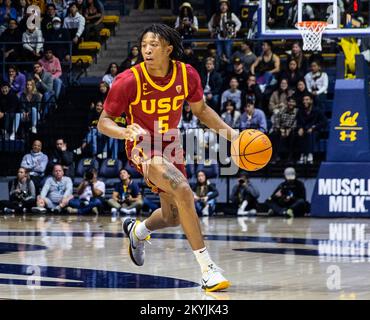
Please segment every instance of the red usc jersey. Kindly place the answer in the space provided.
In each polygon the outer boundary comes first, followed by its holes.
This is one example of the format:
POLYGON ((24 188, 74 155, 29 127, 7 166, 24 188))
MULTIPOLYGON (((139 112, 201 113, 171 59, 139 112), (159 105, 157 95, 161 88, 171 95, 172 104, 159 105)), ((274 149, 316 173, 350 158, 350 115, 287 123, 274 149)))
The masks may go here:
MULTIPOLYGON (((170 142, 163 142, 161 151, 154 147, 154 137, 162 140, 166 133, 176 130, 181 118, 182 108, 184 101, 193 102, 197 102, 203 99, 203 91, 199 75, 194 68, 179 61, 172 61, 172 71, 164 78, 150 76, 147 71, 144 63, 139 64, 124 72, 118 75, 115 80, 104 104, 105 111, 111 116, 118 116, 125 112, 128 125, 136 123, 150 133, 153 145, 150 149, 150 154, 143 154, 144 157, 151 157, 155 154, 161 154, 163 150, 170 142)), ((138 141, 130 142, 126 140, 126 150, 128 158, 131 160, 133 151, 138 143, 138 141)), ((185 174, 184 165, 175 163, 173 164, 185 174)), ((141 167, 134 166, 142 173, 141 167)), ((181 149, 174 151, 181 153, 181 149)))

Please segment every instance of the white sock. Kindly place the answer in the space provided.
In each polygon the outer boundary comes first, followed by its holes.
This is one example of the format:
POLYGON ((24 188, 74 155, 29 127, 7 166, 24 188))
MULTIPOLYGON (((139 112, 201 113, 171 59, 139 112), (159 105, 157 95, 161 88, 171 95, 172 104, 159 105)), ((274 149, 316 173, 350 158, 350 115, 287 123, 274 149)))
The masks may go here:
POLYGON ((151 232, 153 232, 146 228, 145 222, 146 220, 142 221, 144 222, 139 223, 135 230, 135 234, 138 239, 143 240, 147 238, 151 233, 151 232))
POLYGON ((136 214, 136 208, 132 208, 130 209, 126 209, 126 214, 130 214, 128 215, 132 214, 136 214))
POLYGON ((193 251, 194 254, 201 268, 202 273, 203 272, 206 271, 209 267, 211 265, 215 264, 210 257, 210 256, 206 247, 203 248, 198 250, 193 251))

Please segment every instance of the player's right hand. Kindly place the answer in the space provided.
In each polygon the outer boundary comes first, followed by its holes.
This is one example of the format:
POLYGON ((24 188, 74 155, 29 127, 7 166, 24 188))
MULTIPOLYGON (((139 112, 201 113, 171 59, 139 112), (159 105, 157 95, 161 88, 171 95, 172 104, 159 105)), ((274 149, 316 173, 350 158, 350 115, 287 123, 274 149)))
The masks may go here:
POLYGON ((129 125, 124 129, 123 138, 124 139, 131 141, 133 141, 138 137, 146 134, 146 131, 137 124, 135 123, 131 125, 129 125))

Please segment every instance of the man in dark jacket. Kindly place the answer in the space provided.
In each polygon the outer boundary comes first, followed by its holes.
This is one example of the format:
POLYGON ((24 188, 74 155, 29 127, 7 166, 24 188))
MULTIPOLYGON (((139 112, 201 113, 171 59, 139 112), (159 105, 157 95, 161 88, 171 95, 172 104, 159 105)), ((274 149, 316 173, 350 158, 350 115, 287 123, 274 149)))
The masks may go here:
POLYGON ((14 18, 9 20, 8 28, 2 33, 0 38, 0 42, 4 43, 2 47, 3 54, 6 60, 13 62, 17 61, 21 58, 22 46, 22 32, 19 30, 17 21, 14 18), (11 42, 19 42, 17 44, 11 42))
POLYGON ((73 152, 67 150, 67 145, 63 138, 61 138, 56 140, 56 144, 55 148, 52 152, 49 157, 49 162, 48 166, 51 172, 55 164, 59 164, 63 167, 64 173, 64 175, 69 177, 72 178, 74 177, 74 157, 73 152))
POLYGON ((263 98, 262 93, 256 81, 256 76, 254 75, 249 75, 247 79, 245 89, 242 93, 242 97, 241 106, 245 106, 247 101, 254 101, 254 103, 255 107, 260 108, 262 107, 262 100, 263 98))
POLYGON ((215 69, 215 63, 213 58, 206 58, 206 71, 202 75, 201 79, 202 81, 202 85, 207 104, 210 106, 217 112, 219 111, 219 96, 221 91, 222 85, 222 78, 220 74, 215 69))
POLYGON ((304 184, 296 178, 296 173, 294 168, 290 167, 285 169, 284 174, 286 180, 279 185, 272 194, 272 195, 266 202, 266 204, 269 208, 268 215, 276 215, 288 217, 290 218, 294 216, 303 216, 308 210, 308 206, 306 200, 306 192, 304 184))
POLYGON ((56 56, 62 61, 67 60, 65 61, 70 61, 70 56, 72 52, 72 48, 69 44, 65 43, 49 43, 52 42, 64 42, 71 41, 70 34, 68 30, 62 27, 62 20, 58 17, 54 17, 52 21, 52 28, 46 33, 45 38, 45 50, 51 49, 56 56))
POLYGON ((231 78, 235 78, 238 80, 239 84, 239 89, 243 91, 246 89, 246 85, 248 76, 247 72, 245 71, 243 62, 240 57, 234 57, 233 62, 232 60, 233 66, 233 70, 227 74, 227 75, 224 86, 227 87, 231 79, 231 78))
POLYGON ((247 173, 241 173, 239 176, 238 184, 234 186, 232 190, 231 199, 235 209, 238 215, 242 215, 255 214, 257 213, 257 204, 258 204, 257 200, 260 194, 258 190, 251 182, 247 173))
POLYGON ((15 140, 17 130, 20 124, 21 116, 21 106, 18 98, 15 93, 11 91, 11 87, 8 82, 4 82, 1 84, 0 103, 0 128, 4 128, 6 132, 6 135, 10 135, 9 138, 11 140, 15 140))

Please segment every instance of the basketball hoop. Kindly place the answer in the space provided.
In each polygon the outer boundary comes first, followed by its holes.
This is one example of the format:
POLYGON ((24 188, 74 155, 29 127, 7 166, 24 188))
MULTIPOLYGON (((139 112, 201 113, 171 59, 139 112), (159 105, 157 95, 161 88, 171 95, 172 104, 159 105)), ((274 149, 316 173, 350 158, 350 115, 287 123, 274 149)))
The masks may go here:
POLYGON ((328 23, 323 21, 304 21, 300 22, 297 22, 295 26, 299 29, 303 39, 303 51, 321 51, 322 49, 321 44, 322 34, 325 29, 328 25, 328 23))

